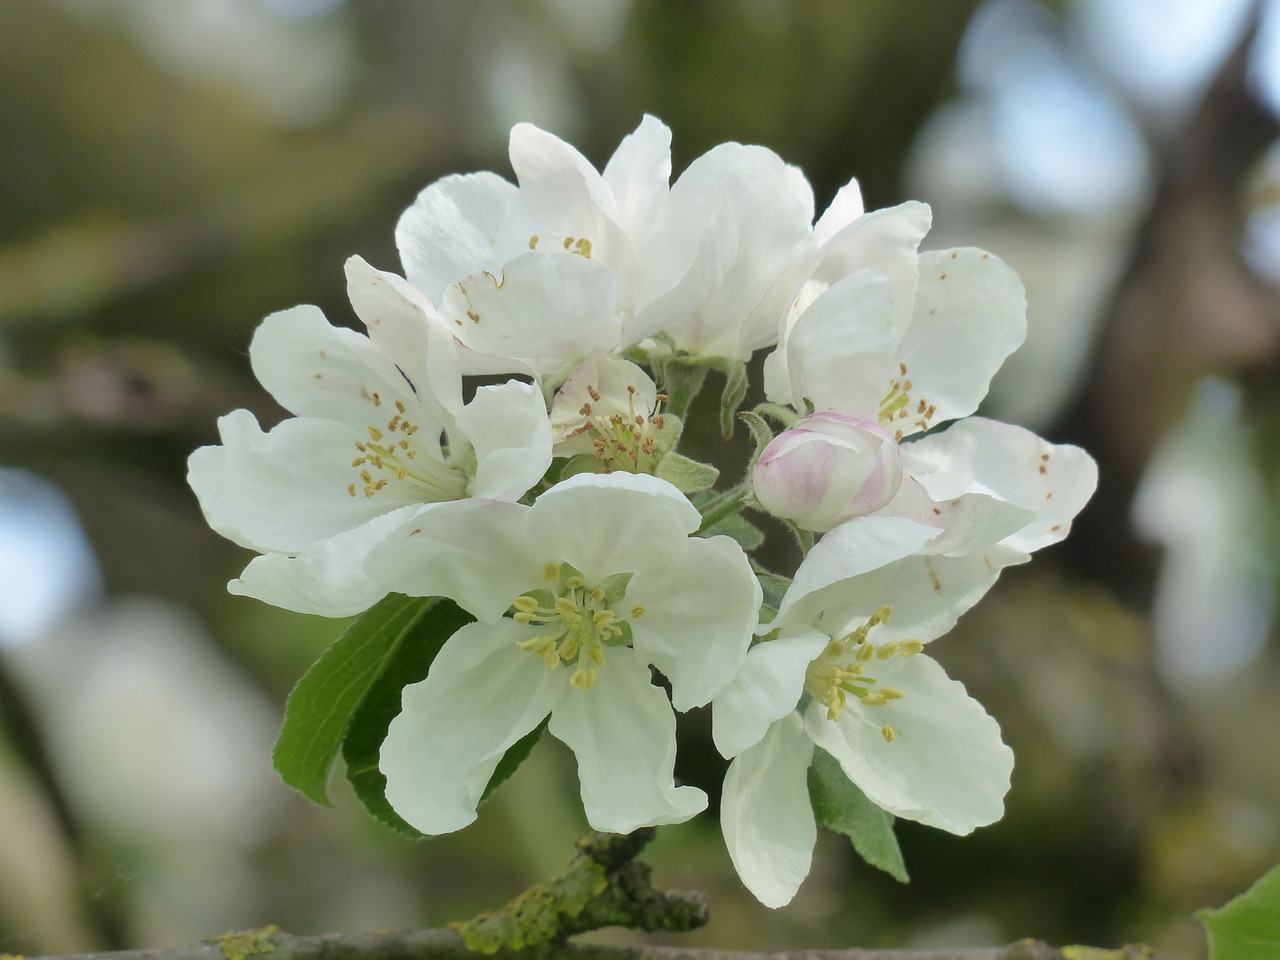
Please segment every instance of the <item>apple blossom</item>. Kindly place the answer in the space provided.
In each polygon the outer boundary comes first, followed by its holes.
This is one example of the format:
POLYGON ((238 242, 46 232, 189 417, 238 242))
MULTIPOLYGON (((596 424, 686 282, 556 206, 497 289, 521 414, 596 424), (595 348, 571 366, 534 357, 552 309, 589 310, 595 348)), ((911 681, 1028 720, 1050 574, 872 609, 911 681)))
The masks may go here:
MULTIPOLYGON (((449 342, 430 337, 425 324, 398 336, 421 335, 426 350, 404 358, 388 356, 368 337, 329 325, 317 307, 301 306, 268 316, 253 338, 249 354, 255 374, 278 401, 297 415, 264 432, 251 412, 238 409, 218 421, 222 445, 201 447, 189 459, 189 479, 212 529, 259 554, 228 589, 300 612, 342 617, 363 611, 386 593, 362 573, 363 556, 382 537, 429 504, 471 496, 515 500, 540 480, 551 462, 551 428, 540 393, 530 385, 514 382, 480 388, 469 404, 461 404, 461 383, 449 342)), ((357 301, 372 331, 397 325, 393 314, 379 311, 376 301, 357 301)))
POLYGON ((741 672, 713 704, 713 733, 718 749, 733 760, 725 781, 721 820, 728 850, 741 879, 764 904, 775 907, 788 903, 808 871, 816 829, 805 780, 815 744, 828 752, 870 800, 893 814, 963 835, 1001 817, 1013 759, 993 719, 923 651, 925 643, 944 633, 995 581, 988 568, 1010 561, 1012 553, 1001 546, 967 558, 933 558, 936 566, 912 563, 937 531, 903 517, 861 517, 835 529, 818 543, 803 562, 765 641, 752 648, 741 672), (883 600, 868 616, 862 612, 868 596, 883 600))
MULTIPOLYGON (((759 306, 798 243, 808 234, 813 208, 812 191, 802 174, 766 148, 727 143, 696 159, 671 186, 670 130, 654 117, 646 116, 599 173, 578 151, 555 136, 524 122, 511 130, 510 158, 519 186, 490 173, 449 176, 425 188, 401 218, 395 234, 407 280, 433 303, 444 303, 456 283, 479 287, 475 276, 488 274, 490 287, 503 288, 514 266, 518 273, 545 256, 571 254, 604 270, 616 282, 615 328, 624 347, 657 336, 663 348, 700 358, 746 360, 754 350, 775 342, 778 317, 760 313, 759 306)), ((484 346, 467 346, 485 355, 484 346)))
POLYGON ((706 703, 726 685, 743 662, 762 594, 741 547, 727 537, 689 538, 701 522, 698 512, 676 488, 653 476, 578 474, 546 491, 531 505, 474 499, 434 507, 427 523, 404 525, 371 551, 365 564, 369 575, 387 589, 413 595, 450 597, 478 619, 449 638, 424 681, 404 689, 403 711, 392 723, 380 757, 388 800, 403 819, 425 833, 450 832, 470 823, 484 788, 503 753, 550 714, 549 730, 577 755, 584 807, 593 828, 624 833, 645 825, 686 820, 705 807, 702 791, 672 785, 675 724, 670 705, 681 711, 706 703), (671 700, 649 681, 650 662, 671 681, 671 700))
POLYGON ((791 520, 803 529, 824 532, 851 518, 875 512, 889 502, 897 492, 902 476, 902 461, 895 439, 876 423, 824 411, 800 419, 766 446, 752 469, 752 489, 761 506, 774 515, 791 520))

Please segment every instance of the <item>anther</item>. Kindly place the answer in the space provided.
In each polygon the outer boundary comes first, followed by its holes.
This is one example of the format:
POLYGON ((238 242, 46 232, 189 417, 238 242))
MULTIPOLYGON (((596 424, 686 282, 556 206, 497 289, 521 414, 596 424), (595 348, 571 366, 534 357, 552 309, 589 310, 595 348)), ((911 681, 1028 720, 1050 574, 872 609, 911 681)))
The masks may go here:
POLYGON ((892 743, 896 738, 895 731, 891 725, 885 724, 887 725, 882 726, 881 731, 882 735, 887 743, 892 743))

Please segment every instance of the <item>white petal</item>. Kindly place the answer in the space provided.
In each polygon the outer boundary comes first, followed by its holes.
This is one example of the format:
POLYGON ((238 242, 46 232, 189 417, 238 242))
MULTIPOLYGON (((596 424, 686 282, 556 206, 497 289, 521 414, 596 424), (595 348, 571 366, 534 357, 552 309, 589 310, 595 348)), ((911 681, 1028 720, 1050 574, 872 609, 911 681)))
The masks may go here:
POLYGON ((612 194, 595 168, 573 147, 559 138, 528 123, 521 123, 512 128, 508 152, 520 186, 521 196, 536 222, 564 237, 585 238, 596 248, 593 254, 607 258, 617 253, 616 246, 620 242, 619 216, 612 194))
POLYGON ((691 786, 674 787, 675 719, 665 694, 650 683, 649 669, 626 647, 607 651, 605 664, 598 670, 594 688, 584 691, 571 689, 553 710, 549 731, 571 748, 577 758, 583 804, 589 824, 596 830, 625 834, 644 826, 683 822, 706 808, 706 794, 691 786))
POLYGON ((642 605, 643 615, 629 617, 637 653, 664 673, 671 682, 673 705, 681 712, 706 703, 724 688, 742 665, 757 622, 762 590, 741 547, 727 536, 688 539, 687 551, 679 559, 672 557, 669 563, 638 569, 630 581, 621 607, 625 612, 642 605))
POLYGON ((728 190, 722 188, 675 203, 668 203, 663 217, 637 255, 638 275, 635 280, 635 314, 624 326, 623 344, 630 344, 665 330, 682 346, 679 329, 674 325, 695 314, 723 283, 737 256, 738 232, 728 190))
POLYGON ((879 407, 900 335, 893 329, 889 276, 880 270, 863 270, 843 280, 826 290, 796 319, 786 339, 785 351, 791 402, 798 407, 802 398, 809 398, 817 411, 833 411, 872 421, 879 419, 879 407))
POLYGON ((893 814, 962 835, 999 819, 1003 813, 1003 798, 1009 787, 1014 755, 1001 739, 997 722, 931 659, 921 654, 875 662, 875 675, 882 685, 900 688, 906 695, 879 707, 865 707, 853 698, 838 721, 827 720, 824 707, 815 703, 806 712, 806 726, 815 743, 832 754, 852 781, 874 802, 893 814), (896 738, 888 743, 880 728, 890 724, 896 738))
POLYGON ((906 366, 906 375, 912 382, 912 407, 920 401, 937 408, 931 420, 935 423, 971 414, 986 394, 992 377, 1007 357, 1022 344, 1026 334, 1026 304, 1023 286, 1015 273, 994 255, 972 248, 928 252, 920 254, 920 274, 912 317, 899 349, 898 359, 906 366))
POLYGON ((854 178, 838 191, 830 204, 815 224, 811 239, 819 245, 824 244, 842 229, 865 214, 865 209, 858 181, 854 178))
POLYGON ((389 533, 420 509, 417 505, 410 505, 376 518, 347 532, 339 534, 293 557, 273 552, 254 558, 237 579, 228 582, 228 591, 233 594, 252 597, 275 606, 301 613, 332 617, 346 617, 361 613, 386 595, 387 591, 370 581, 362 569, 369 550, 389 533))
POLYGON ((530 510, 526 537, 531 550, 541 550, 539 561, 567 562, 576 568, 588 583, 595 583, 607 576, 679 562, 686 550, 687 535, 697 529, 701 520, 696 508, 671 484, 652 476, 616 472, 608 475, 580 474, 563 481, 540 495, 530 510))
POLYGON ((458 830, 475 820, 475 808, 503 752, 537 725, 568 690, 563 671, 548 671, 540 659, 514 646, 520 640, 530 637, 537 629, 502 620, 490 625, 475 623, 463 627, 448 640, 432 664, 427 679, 403 689, 403 710, 391 723, 380 753, 379 767, 387 779, 385 797, 400 816, 423 833, 438 834, 458 830))
POLYGON ((877 643, 896 639, 915 639, 928 642, 948 632, 962 615, 982 598, 994 584, 1005 567, 1026 562, 1029 555, 997 544, 979 553, 960 556, 912 555, 864 575, 840 582, 809 595, 805 603, 823 609, 822 629, 838 636, 864 623, 883 605, 892 606, 893 612, 888 623, 877 627, 877 643))
POLYGON ((843 592, 846 583, 869 574, 918 551, 939 532, 934 528, 902 518, 873 516, 856 518, 829 531, 813 548, 799 567, 780 605, 776 625, 780 627, 785 623, 805 622, 822 608, 822 598, 817 594, 836 583, 843 592))
POLYGON ((812 193, 802 175, 767 148, 729 143, 718 146, 694 161, 673 185, 669 202, 674 206, 700 202, 727 189, 737 233, 735 261, 714 294, 694 313, 666 328, 679 346, 696 355, 747 359, 753 351, 775 341, 778 318, 752 314, 784 267, 794 246, 808 235, 813 214, 812 193))
MULTIPOLYGON (((364 432, 365 424, 383 425, 389 417, 387 411, 396 400, 419 409, 413 389, 392 360, 375 347, 367 337, 348 329, 332 327, 318 308, 305 305, 269 315, 257 329, 250 344, 251 365, 256 377, 280 404, 298 416, 330 419, 364 432)), ((430 414, 424 409, 417 420, 430 414)), ((438 428, 438 422, 430 420, 430 425, 438 428)))
POLYGON ((735 758, 725 777, 721 809, 722 828, 728 853, 741 880, 764 905, 775 908, 788 904, 809 872, 816 835, 816 825, 810 803, 806 772, 812 759, 813 744, 795 714, 774 724, 764 739, 735 758))
POLYGON ((592 349, 614 350, 619 346, 620 322, 615 314, 615 280, 609 269, 581 256, 527 253, 507 263, 500 278, 487 274, 476 275, 445 292, 445 312, 452 322, 454 337, 469 350, 488 357, 520 359, 541 378, 552 380, 552 387, 562 381, 592 349))
POLYGON ((367 576, 385 589, 413 596, 448 596, 484 623, 500 619, 516 596, 545 585, 541 579, 545 555, 529 556, 535 542, 527 538, 527 506, 503 501, 469 499, 433 505, 424 514, 401 526, 370 552, 365 567, 367 576))
POLYGON ((462 406, 461 373, 456 352, 435 307, 414 287, 396 275, 375 269, 357 255, 345 263, 349 295, 353 308, 368 330, 371 342, 394 363, 409 381, 420 403, 430 405, 433 421, 449 427, 452 415, 462 406))
POLYGON ((1051 444, 1023 428, 975 416, 956 423, 940 434, 930 434, 902 447, 906 467, 935 499, 941 500, 973 493, 984 494, 1023 508, 1031 514, 1019 530, 1003 540, 1006 545, 1028 553, 1065 538, 1072 520, 1096 490, 1097 468, 1091 456, 1076 446, 1051 444))
MULTIPOLYGON (((956 556, 980 552, 1023 529, 1035 517, 1033 512, 993 496, 977 493, 967 493, 944 500, 934 500, 917 479, 908 476, 893 499, 879 511, 879 515, 905 517, 937 528, 941 533, 929 543, 926 552, 933 555, 956 556)), ((932 434, 900 447, 903 452, 926 444, 931 436, 942 436, 932 434)))
POLYGON ((633 237, 644 237, 650 232, 668 194, 671 169, 671 130, 657 118, 646 114, 637 129, 623 139, 604 169, 602 176, 617 205, 617 216, 627 234, 633 237))
POLYGON ((822 651, 830 640, 826 634, 801 626, 789 635, 758 644, 749 650, 745 663, 725 690, 716 696, 712 708, 713 739, 718 750, 725 758, 732 758, 759 741, 771 724, 793 711, 802 695, 806 668, 822 651))
POLYGON ((500 272, 503 264, 528 249, 529 240, 537 231, 526 210, 517 187, 490 172, 448 176, 425 188, 401 217, 394 233, 407 279, 434 303, 439 304, 445 288, 479 271, 500 272))
POLYGON ((930 227, 931 211, 927 205, 913 200, 894 207, 873 211, 851 221, 832 236, 821 249, 812 279, 819 284, 832 284, 858 271, 871 268, 883 270, 889 279, 892 305, 892 325, 900 338, 912 315, 912 297, 917 285, 918 270, 917 253, 919 243, 930 227))
POLYGON ((516 500, 541 480, 552 461, 552 431, 541 392, 533 386, 515 381, 504 384, 477 388, 475 397, 458 415, 458 426, 470 442, 477 457, 476 473, 468 492, 473 496, 487 499, 516 500))
POLYGON ((354 443, 363 436, 349 427, 327 419, 287 418, 266 434, 247 410, 236 410, 218 420, 223 446, 203 446, 189 457, 188 481, 199 499, 210 528, 239 544, 261 552, 295 553, 409 503, 421 502, 411 487, 392 484, 371 497, 349 495, 349 484, 363 485, 351 460, 357 453, 354 443))

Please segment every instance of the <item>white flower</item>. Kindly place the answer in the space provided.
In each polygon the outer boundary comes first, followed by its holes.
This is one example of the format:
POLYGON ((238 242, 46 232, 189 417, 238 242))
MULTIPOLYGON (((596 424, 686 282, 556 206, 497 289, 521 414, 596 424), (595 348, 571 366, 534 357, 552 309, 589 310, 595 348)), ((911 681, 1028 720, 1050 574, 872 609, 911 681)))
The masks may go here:
POLYGON ((470 496, 514 500, 540 480, 551 462, 551 428, 542 397, 534 387, 516 382, 479 388, 470 404, 461 404, 461 381, 451 343, 435 334, 391 276, 360 274, 369 268, 357 262, 354 304, 370 331, 370 337, 329 325, 317 307, 301 306, 268 316, 255 335, 249 352, 254 372, 275 399, 296 415, 264 433, 249 410, 237 410, 219 420, 222 445, 200 448, 189 459, 189 478, 212 529, 259 554, 228 589, 300 612, 342 617, 361 612, 386 593, 363 574, 363 557, 382 537, 428 505, 470 496))
MULTIPOLYGON (((574 147, 529 124, 518 124, 511 132, 510 156, 518 187, 489 172, 447 177, 425 188, 398 223, 396 238, 407 280, 435 304, 443 303, 456 283, 479 289, 475 275, 487 273, 497 289, 545 253, 588 260, 603 268, 617 284, 614 328, 601 320, 594 345, 610 349, 606 336, 618 334, 622 347, 660 334, 667 346, 696 356, 747 359, 753 351, 775 341, 777 316, 761 314, 758 307, 798 243, 808 234, 813 207, 812 191, 801 173, 764 148, 724 143, 696 160, 671 187, 670 130, 647 115, 599 173, 574 147)), ((491 333, 469 348, 481 353, 501 334, 491 333)), ((559 266, 588 283, 585 267, 559 266)), ((455 321, 468 313, 453 303, 449 311, 455 321)))
POLYGON ((632 362, 596 351, 587 357, 556 393, 550 411, 556 456, 594 455, 608 470, 618 467, 629 472, 650 473, 658 457, 670 445, 663 436, 668 421, 661 413, 657 388, 644 370, 632 362))
POLYGON ((897 492, 902 479, 902 460, 893 437, 876 423, 822 411, 800 419, 767 445, 752 468, 752 489, 761 506, 774 515, 791 520, 803 529, 824 532, 851 518, 875 512, 889 502, 897 492))
POLYGON ((1007 547, 964 558, 928 558, 924 564, 912 563, 937 530, 900 517, 857 518, 827 534, 805 558, 773 624, 776 637, 753 647, 741 672, 713 704, 713 734, 719 751, 733 760, 723 788, 722 825, 729 853, 742 880, 765 905, 776 907, 788 903, 808 871, 816 830, 805 779, 815 744, 834 756, 844 772, 873 802, 895 815, 961 834, 1000 818, 1012 768, 1012 752, 1002 743, 996 722, 921 649, 948 629, 959 615, 979 599, 995 579, 987 567, 1008 561, 1007 547), (880 603, 869 615, 862 612, 873 596, 880 603), (810 697, 796 714, 803 693, 810 697))
POLYGON ((706 806, 701 790, 673 786, 675 720, 665 694, 651 683, 648 664, 653 663, 670 681, 672 705, 680 711, 706 703, 722 689, 743 663, 762 594, 741 548, 727 537, 689 538, 701 521, 697 511, 674 487, 652 476, 617 473, 575 475, 543 493, 532 505, 476 500, 440 504, 423 525, 406 524, 368 555, 367 572, 385 588, 409 594, 450 597, 478 619, 448 640, 424 681, 405 689, 402 713, 392 723, 380 757, 388 801, 405 820, 427 834, 457 830, 474 820, 476 805, 503 752, 550 714, 549 731, 575 751, 587 819, 595 829, 624 833, 639 827, 688 819, 706 806))
POLYGON ((1016 274, 996 257, 975 248, 947 250, 918 254, 919 278, 904 282, 901 273, 914 274, 916 255, 904 239, 897 259, 886 254, 885 263, 860 269, 830 286, 785 323, 778 349, 766 359, 766 392, 771 401, 799 407, 806 398, 817 411, 831 411, 879 423, 901 440, 947 421, 971 415, 987 392, 992 375, 1025 337, 1025 294, 1016 274), (908 253, 914 269, 904 268, 908 253))

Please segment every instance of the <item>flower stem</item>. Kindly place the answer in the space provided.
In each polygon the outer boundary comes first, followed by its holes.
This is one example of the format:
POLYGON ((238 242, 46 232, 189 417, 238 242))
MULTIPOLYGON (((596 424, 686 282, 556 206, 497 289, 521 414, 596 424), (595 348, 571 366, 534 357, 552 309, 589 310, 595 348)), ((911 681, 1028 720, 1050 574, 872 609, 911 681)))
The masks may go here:
POLYGON ((697 532, 701 533, 709 529, 717 523, 725 518, 741 512, 745 504, 745 499, 749 491, 749 483, 743 482, 716 496, 701 507, 702 522, 697 532))

